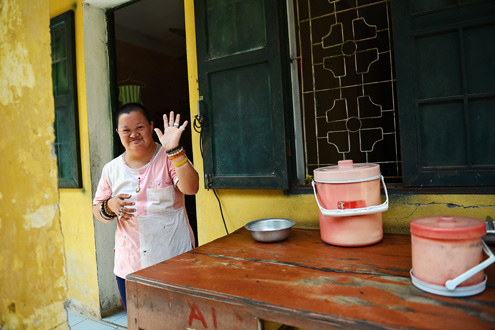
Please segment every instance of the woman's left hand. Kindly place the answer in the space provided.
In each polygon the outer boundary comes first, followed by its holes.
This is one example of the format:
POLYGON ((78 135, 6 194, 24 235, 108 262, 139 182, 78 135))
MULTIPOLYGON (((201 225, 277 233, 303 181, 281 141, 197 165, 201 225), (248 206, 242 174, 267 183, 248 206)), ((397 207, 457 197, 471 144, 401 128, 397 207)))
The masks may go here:
POLYGON ((180 123, 180 113, 175 116, 172 110, 168 118, 166 114, 163 115, 164 125, 164 133, 158 128, 154 129, 163 147, 167 150, 173 149, 179 145, 180 138, 186 127, 188 123, 187 119, 181 126, 180 123))

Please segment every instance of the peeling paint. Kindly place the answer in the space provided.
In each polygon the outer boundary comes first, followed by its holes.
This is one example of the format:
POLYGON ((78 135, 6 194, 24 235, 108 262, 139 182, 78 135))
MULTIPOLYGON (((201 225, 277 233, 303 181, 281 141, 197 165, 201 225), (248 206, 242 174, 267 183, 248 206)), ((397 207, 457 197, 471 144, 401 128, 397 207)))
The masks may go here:
POLYGON ((44 228, 42 227, 48 228, 52 226, 54 217, 58 206, 57 204, 53 205, 47 205, 39 207, 35 212, 23 216, 24 220, 23 226, 25 230, 29 230, 33 228, 44 228))
MULTIPOLYGON (((302 284, 318 287, 318 293, 322 298, 325 291, 325 286, 328 288, 332 287, 340 287, 355 288, 360 290, 361 294, 378 294, 382 295, 384 300, 393 299, 394 295, 398 297, 407 297, 408 302, 434 306, 442 306, 457 307, 461 309, 466 309, 466 307, 460 307, 461 302, 453 301, 448 301, 434 298, 435 296, 426 293, 415 287, 410 285, 410 278, 402 278, 391 276, 381 276, 381 281, 369 279, 362 279, 354 277, 348 281, 341 282, 339 277, 322 277, 305 279, 293 284, 296 286, 302 284)), ((354 296, 334 296, 329 294, 327 298, 343 305, 352 305, 367 306, 368 301, 354 296)), ((483 319, 491 322, 495 322, 495 315, 489 315, 485 314, 480 315, 483 319)), ((409 306, 393 306, 391 305, 387 308, 398 310, 404 310, 409 306)), ((331 289, 335 292, 335 288, 331 289)))
POLYGON ((330 300, 338 303, 344 305, 349 305, 349 306, 353 305, 366 306, 370 306, 371 304, 370 302, 365 300, 354 297, 336 296, 330 298, 330 300))
POLYGON ((30 329, 34 328, 39 329, 42 324, 39 320, 44 320, 46 325, 47 318, 54 320, 50 323, 61 325, 55 329, 69 329, 67 322, 67 314, 64 309, 60 309, 60 305, 56 302, 49 305, 44 306, 41 308, 37 308, 32 315, 23 319, 23 323, 26 329, 30 329))
POLYGON ((20 329, 18 316, 16 312, 16 306, 15 302, 13 302, 3 301, 5 307, 6 305, 6 308, 2 308, 3 310, 7 310, 8 312, 9 313, 5 313, 3 320, 2 318, 3 323, 0 323, 1 329, 20 329))
POLYGON ((0 180, 1 237, 0 278, 0 328, 5 330, 18 329, 67 329, 67 315, 63 305, 66 298, 64 242, 59 219, 57 176, 57 162, 49 155, 50 147, 54 140, 54 105, 50 49, 50 1, 38 0, 0 0, 0 98, 0 111, 4 120, 0 147, 2 180, 0 180))
POLYGON ((55 147, 52 143, 51 147, 50 154, 53 159, 57 159, 57 156, 55 147))
POLYGON ((11 33, 20 27, 23 23, 21 19, 22 15, 21 11, 15 1, 4 1, 2 10, 0 12, 0 20, 2 23, 0 26, 0 51, 3 55, 0 59, 0 75, 3 79, 0 79, 0 104, 5 105, 11 104, 15 102, 17 98, 22 96, 24 87, 33 88, 35 85, 35 77, 32 65, 29 60, 31 56, 27 47, 28 43, 23 34, 15 34, 22 39, 12 42, 7 39, 9 35, 14 35, 11 33), (12 17, 18 17, 14 21, 12 17))

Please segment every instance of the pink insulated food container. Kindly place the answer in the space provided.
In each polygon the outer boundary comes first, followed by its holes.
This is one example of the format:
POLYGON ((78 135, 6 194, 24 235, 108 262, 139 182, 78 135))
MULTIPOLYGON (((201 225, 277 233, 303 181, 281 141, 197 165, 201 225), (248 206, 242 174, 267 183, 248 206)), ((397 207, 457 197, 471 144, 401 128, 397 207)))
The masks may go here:
POLYGON ((370 163, 360 164, 354 164, 352 160, 338 161, 338 165, 319 168, 314 171, 313 187, 315 198, 319 208, 319 217, 321 238, 325 242, 333 245, 350 247, 371 245, 381 241, 383 237, 382 218, 382 213, 388 209, 388 195, 383 178, 380 173, 379 165, 370 163), (381 203, 380 180, 383 184, 386 198, 385 203, 381 203))
POLYGON ((486 286, 486 276, 482 270, 495 261, 495 257, 482 239, 486 232, 485 222, 472 218, 452 216, 432 216, 414 219, 410 225, 412 253, 412 263, 411 278, 414 285, 422 290, 439 295, 450 296, 469 296, 482 292, 486 286), (490 257, 482 262, 484 251, 490 257))

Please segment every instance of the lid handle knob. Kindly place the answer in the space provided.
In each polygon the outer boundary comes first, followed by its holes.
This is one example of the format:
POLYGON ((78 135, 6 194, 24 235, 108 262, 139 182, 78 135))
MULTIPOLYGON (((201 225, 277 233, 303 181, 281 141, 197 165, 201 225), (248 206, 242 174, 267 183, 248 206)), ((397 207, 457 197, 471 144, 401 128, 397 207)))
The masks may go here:
POLYGON ((353 160, 341 160, 339 161, 338 162, 338 168, 341 169, 348 169, 353 168, 353 160))
POLYGON ((456 219, 452 216, 440 216, 438 220, 438 223, 439 227, 444 228, 453 228, 455 227, 457 222, 456 219))
POLYGON ((455 218, 452 216, 440 216, 439 220, 437 221, 440 223, 453 223, 455 222, 455 218))

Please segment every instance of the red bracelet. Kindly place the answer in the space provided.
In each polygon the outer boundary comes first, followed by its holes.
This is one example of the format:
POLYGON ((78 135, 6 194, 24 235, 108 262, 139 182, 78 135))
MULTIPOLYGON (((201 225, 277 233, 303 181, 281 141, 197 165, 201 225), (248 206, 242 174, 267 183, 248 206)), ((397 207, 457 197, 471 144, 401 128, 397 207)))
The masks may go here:
POLYGON ((185 150, 182 150, 180 153, 176 154, 173 156, 172 156, 167 157, 171 160, 175 159, 185 154, 185 150))

